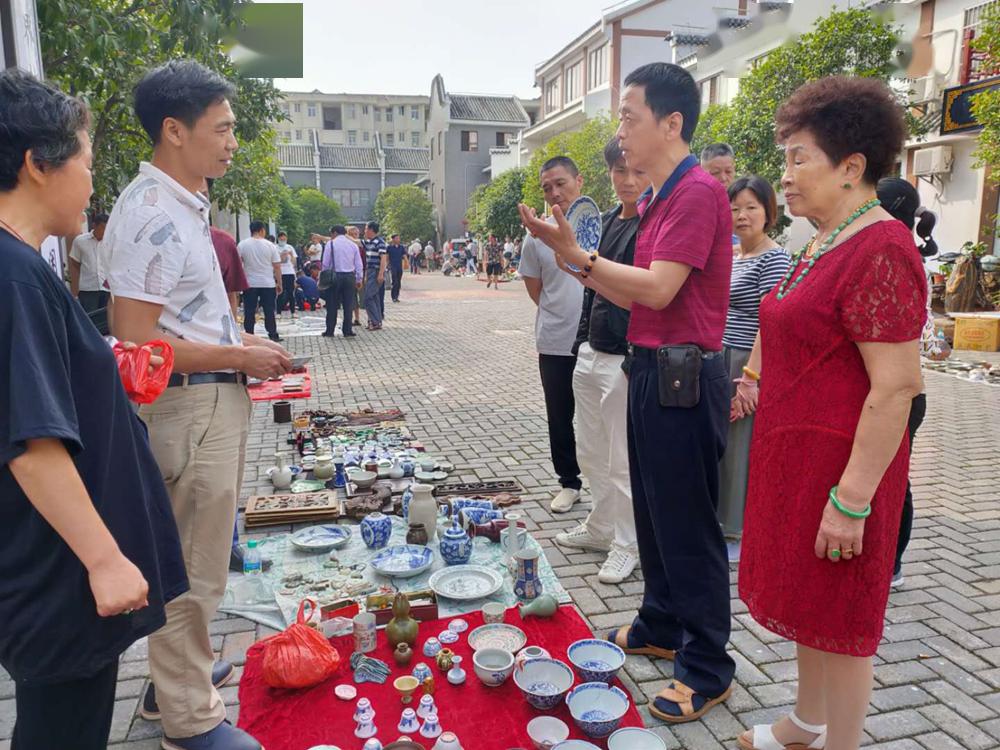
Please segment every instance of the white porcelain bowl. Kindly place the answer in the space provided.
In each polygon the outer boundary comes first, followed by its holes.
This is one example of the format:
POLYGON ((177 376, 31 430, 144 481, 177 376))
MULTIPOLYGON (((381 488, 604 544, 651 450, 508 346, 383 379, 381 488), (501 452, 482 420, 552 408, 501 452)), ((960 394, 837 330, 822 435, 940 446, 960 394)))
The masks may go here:
POLYGON ((601 738, 609 735, 618 728, 629 707, 629 698, 623 691, 604 682, 590 682, 577 685, 567 696, 566 701, 572 717, 579 728, 590 737, 601 738))
POLYGON ((374 472, 360 470, 351 473, 350 479, 357 485, 357 487, 362 489, 371 487, 377 479, 377 474, 374 472))
POLYGON ((507 651, 497 648, 486 648, 475 651, 473 655, 473 664, 475 673, 482 683, 489 687, 496 687, 504 683, 512 673, 514 666, 514 655, 507 651))
POLYGON ((536 750, 550 750, 553 746, 566 740, 569 735, 569 727, 562 721, 552 716, 537 716, 527 723, 527 734, 532 741, 536 750))
POLYGON ((569 660, 579 675, 581 682, 601 682, 610 683, 625 662, 625 653, 620 647, 609 641, 597 639, 583 639, 573 643, 568 647, 567 654, 569 660))
POLYGON ((601 750, 597 746, 587 741, 575 739, 571 739, 559 743, 553 746, 552 750, 601 750))
POLYGON ((514 672, 514 681, 530 705, 539 710, 551 710, 559 704, 572 686, 574 679, 572 671, 564 662, 549 658, 537 658, 526 662, 514 672))
POLYGON ((607 742, 608 750, 666 750, 666 743, 653 732, 637 727, 620 728, 611 734, 607 742))

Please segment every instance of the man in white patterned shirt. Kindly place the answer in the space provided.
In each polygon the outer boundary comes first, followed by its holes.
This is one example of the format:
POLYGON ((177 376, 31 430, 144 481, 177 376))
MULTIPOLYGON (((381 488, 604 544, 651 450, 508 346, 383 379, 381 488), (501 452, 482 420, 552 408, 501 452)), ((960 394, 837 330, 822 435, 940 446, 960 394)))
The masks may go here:
POLYGON ((149 661, 153 684, 143 700, 142 716, 163 719, 163 749, 181 750, 259 750, 261 744, 226 721, 226 710, 217 688, 233 676, 233 665, 214 661, 208 628, 224 593, 250 413, 245 375, 270 378, 291 370, 288 354, 279 345, 240 332, 230 307, 209 230, 209 202, 201 192, 206 179, 224 176, 236 148, 231 83, 194 61, 175 61, 150 71, 135 88, 135 111, 154 146, 152 163, 141 163, 138 176, 121 193, 108 224, 109 283, 115 302, 112 330, 119 339, 141 342, 163 338, 175 349, 174 373, 165 392, 153 404, 142 406, 139 413, 149 428, 149 441, 171 497, 191 590, 167 605, 167 624, 149 638, 149 661))

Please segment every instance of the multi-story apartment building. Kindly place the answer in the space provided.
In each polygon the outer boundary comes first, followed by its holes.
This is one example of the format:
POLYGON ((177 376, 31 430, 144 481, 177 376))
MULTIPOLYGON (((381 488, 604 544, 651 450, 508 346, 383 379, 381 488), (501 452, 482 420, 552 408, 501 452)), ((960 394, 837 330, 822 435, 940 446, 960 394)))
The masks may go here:
POLYGON ((617 111, 619 95, 625 77, 634 69, 649 62, 670 60, 664 40, 672 38, 683 41, 692 33, 714 31, 721 19, 739 16, 746 12, 747 0, 714 0, 710 2, 690 2, 686 0, 627 0, 607 9, 582 33, 534 68, 535 85, 540 91, 541 109, 538 121, 524 132, 520 145, 520 163, 525 164, 531 153, 559 133, 577 129, 588 119, 603 113, 613 117, 617 111))
POLYGON ((428 146, 427 129, 428 97, 419 95, 327 94, 315 90, 311 92, 284 92, 285 99, 281 107, 289 119, 276 124, 279 142, 294 144, 311 144, 313 139, 310 134, 316 132, 320 145, 372 147, 377 132, 384 147, 424 148, 428 146))
MULTIPOLYGON (((816 19, 839 7, 867 7, 893 13, 893 22, 901 26, 903 39, 913 45, 914 55, 900 87, 908 87, 911 112, 930 129, 926 136, 908 141, 899 160, 899 173, 918 188, 924 205, 939 215, 935 238, 943 252, 957 250, 967 241, 983 241, 998 255, 1000 247, 995 231, 996 216, 1000 211, 998 188, 985 169, 974 164, 978 129, 973 121, 958 121, 970 94, 985 87, 1000 87, 998 72, 985 69, 970 44, 979 31, 985 9, 1000 6, 1000 0, 903 0, 854 0, 836 3, 831 0, 798 0, 787 2, 753 0, 746 24, 725 29, 715 41, 707 37, 693 40, 696 50, 677 60, 691 71, 702 87, 704 104, 730 103, 739 91, 739 77, 791 36, 811 28, 816 19)), ((790 231, 788 246, 799 247, 812 230, 804 221, 795 221, 790 231)))
POLYGON ((375 200, 380 191, 388 187, 415 183, 428 172, 430 154, 426 148, 384 147, 379 133, 368 146, 322 145, 315 130, 312 144, 279 144, 278 153, 285 182, 291 187, 304 186, 314 187, 335 200, 352 223, 360 223, 370 219, 375 200))
POLYGON ((463 235, 469 196, 476 187, 490 179, 490 149, 498 147, 503 148, 517 139, 523 130, 531 125, 531 116, 517 96, 508 96, 448 93, 441 75, 432 80, 428 131, 430 148, 430 168, 425 183, 435 209, 435 219, 440 242, 463 235))

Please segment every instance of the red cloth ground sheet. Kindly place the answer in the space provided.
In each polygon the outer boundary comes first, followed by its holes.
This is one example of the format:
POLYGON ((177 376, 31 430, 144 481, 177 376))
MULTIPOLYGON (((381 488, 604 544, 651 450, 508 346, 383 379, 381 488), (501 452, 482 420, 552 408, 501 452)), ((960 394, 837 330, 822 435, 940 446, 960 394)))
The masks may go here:
MULTIPOLYGON (((250 648, 239 686, 239 726, 253 735, 268 750, 305 750, 319 744, 333 744, 345 750, 360 750, 364 741, 355 737, 353 715, 357 699, 367 697, 374 707, 378 739, 386 745, 401 736, 397 729, 403 705, 391 682, 397 677, 409 673, 416 662, 425 662, 432 668, 436 686, 434 696, 443 730, 455 732, 466 750, 502 750, 533 747, 525 729, 529 720, 543 714, 529 705, 511 678, 498 688, 486 688, 475 675, 467 635, 483 622, 480 611, 463 616, 471 626, 450 649, 462 657, 467 679, 463 685, 451 686, 430 658, 422 657, 423 642, 446 629, 449 619, 421 623, 414 660, 405 668, 395 665, 383 629, 378 632, 378 648, 369 655, 386 661, 393 670, 386 684, 358 683, 358 696, 352 701, 340 701, 333 693, 334 686, 341 683, 355 684, 347 662, 353 647, 353 636, 331 640, 342 656, 341 670, 333 677, 312 689, 295 691, 270 689, 263 681, 261 643, 250 648)), ((539 645, 567 664, 566 649, 575 640, 594 637, 573 606, 562 606, 551 619, 527 618, 523 623, 516 609, 507 610, 506 621, 525 630, 529 645, 539 645)), ((544 713, 558 717, 569 725, 571 738, 589 739, 574 725, 564 702, 556 710, 544 713)), ((633 703, 620 726, 642 726, 642 721, 633 703)), ((429 749, 435 742, 418 735, 411 737, 429 749)), ((606 747, 604 740, 589 740, 600 747, 606 747)), ((418 691, 410 707, 417 709, 418 691)), ((618 680, 616 685, 629 692, 618 680)))
POLYGON ((299 399, 311 396, 311 376, 307 373, 296 373, 290 377, 297 377, 304 376, 302 391, 283 392, 283 381, 273 381, 269 380, 262 383, 248 386, 248 392, 252 401, 265 401, 299 399))

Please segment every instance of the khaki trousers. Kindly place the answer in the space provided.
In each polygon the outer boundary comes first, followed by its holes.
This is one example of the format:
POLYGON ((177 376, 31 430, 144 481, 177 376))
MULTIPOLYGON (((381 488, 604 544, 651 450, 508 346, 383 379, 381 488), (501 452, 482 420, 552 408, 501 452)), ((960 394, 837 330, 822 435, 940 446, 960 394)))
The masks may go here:
POLYGON ((592 535, 605 539, 630 552, 637 553, 637 540, 631 493, 627 436, 627 415, 628 381, 621 367, 624 356, 595 351, 585 342, 580 345, 573 377, 573 388, 576 404, 575 425, 577 460, 582 472, 589 479, 593 506, 584 524, 592 535))
POLYGON ((239 486, 241 482, 251 405, 245 386, 235 384, 204 384, 167 389, 155 403, 141 407, 139 413, 148 426, 151 446, 170 495, 191 590, 166 605, 166 625, 149 637, 149 664, 166 737, 185 738, 209 731, 226 719, 225 705, 210 679, 214 659, 208 629, 225 592, 239 486))

